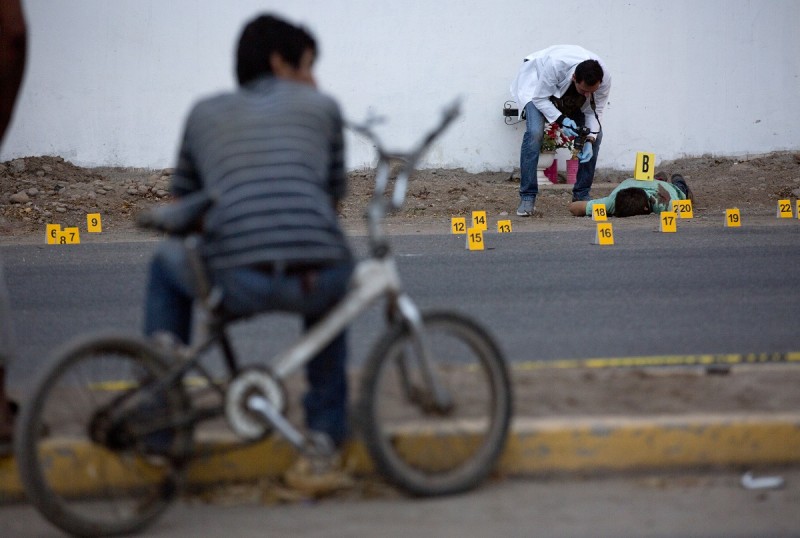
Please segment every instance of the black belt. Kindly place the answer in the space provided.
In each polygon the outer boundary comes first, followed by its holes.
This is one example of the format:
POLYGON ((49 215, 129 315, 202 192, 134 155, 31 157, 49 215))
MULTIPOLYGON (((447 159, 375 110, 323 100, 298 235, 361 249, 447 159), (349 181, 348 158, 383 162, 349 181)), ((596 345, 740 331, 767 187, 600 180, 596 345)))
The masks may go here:
POLYGON ((303 275, 321 270, 329 266, 322 264, 296 263, 276 262, 261 262, 251 266, 255 269, 265 273, 291 275, 295 276, 299 275, 303 275))

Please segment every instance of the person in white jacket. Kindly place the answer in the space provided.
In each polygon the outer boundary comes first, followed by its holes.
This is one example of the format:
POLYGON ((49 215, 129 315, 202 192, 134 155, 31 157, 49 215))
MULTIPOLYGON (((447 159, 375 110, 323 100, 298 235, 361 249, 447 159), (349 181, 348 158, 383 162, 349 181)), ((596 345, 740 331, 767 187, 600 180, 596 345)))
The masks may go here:
POLYGON ((610 93, 611 77, 602 60, 595 54, 577 45, 555 45, 533 53, 525 58, 511 87, 511 93, 521 110, 520 115, 526 119, 526 130, 523 136, 520 159, 521 179, 519 192, 521 201, 516 214, 520 216, 529 216, 533 214, 536 197, 538 193, 537 166, 546 123, 558 123, 566 136, 578 136, 584 127, 588 128, 583 148, 579 156, 580 163, 573 192, 573 201, 589 200, 602 134, 601 118, 610 93))

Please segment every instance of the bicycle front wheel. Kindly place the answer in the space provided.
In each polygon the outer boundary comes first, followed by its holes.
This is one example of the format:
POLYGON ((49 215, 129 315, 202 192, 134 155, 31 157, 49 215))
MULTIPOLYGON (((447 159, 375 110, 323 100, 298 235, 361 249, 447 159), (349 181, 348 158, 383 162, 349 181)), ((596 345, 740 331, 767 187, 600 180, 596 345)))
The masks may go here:
POLYGON ((142 388, 165 373, 166 368, 157 351, 146 340, 109 335, 84 338, 57 353, 22 410, 16 432, 16 455, 21 479, 29 499, 49 522, 72 534, 83 536, 106 536, 130 533, 141 529, 162 513, 176 494, 179 471, 172 454, 188 450, 192 437, 192 427, 157 430, 147 435, 138 435, 136 429, 143 422, 169 424, 171 416, 188 408, 188 400, 180 386, 158 391, 142 388))
POLYGON ((484 481, 495 465, 505 445, 511 416, 512 396, 507 367, 500 351, 486 331, 467 318, 453 313, 441 312, 423 315, 426 340, 430 350, 430 368, 436 383, 445 390, 446 406, 434 404, 430 384, 426 379, 420 358, 416 356, 413 336, 406 326, 395 327, 381 339, 367 361, 361 391, 360 412, 366 445, 378 470, 392 483, 414 495, 429 496, 457 493, 474 488, 484 481))

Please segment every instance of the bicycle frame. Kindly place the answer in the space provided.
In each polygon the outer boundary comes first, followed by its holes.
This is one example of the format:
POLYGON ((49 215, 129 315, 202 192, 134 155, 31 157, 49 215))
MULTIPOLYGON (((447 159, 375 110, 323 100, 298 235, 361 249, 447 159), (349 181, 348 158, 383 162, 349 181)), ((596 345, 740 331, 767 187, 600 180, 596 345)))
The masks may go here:
MULTIPOLYGON (((411 298, 404 292, 394 258, 388 255, 381 258, 372 257, 357 264, 348 293, 331 311, 287 349, 270 360, 270 372, 276 379, 283 380, 308 362, 321 351, 362 313, 378 300, 386 296, 391 307, 414 335, 417 362, 431 395, 431 400, 436 409, 445 410, 451 405, 451 399, 433 372, 420 311, 411 298)), ((247 405, 250 410, 258 413, 292 444, 302 451, 319 451, 325 448, 314 445, 314 440, 303 435, 263 396, 254 395, 248 399, 247 405)), ((200 367, 197 363, 200 355, 203 351, 218 341, 222 347, 231 374, 235 374, 238 369, 234 355, 230 350, 224 330, 212 328, 217 323, 212 314, 207 326, 208 337, 200 339, 200 344, 185 351, 188 360, 164 380, 165 385, 173 382, 191 368, 200 367)), ((206 311, 210 313, 215 302, 213 298, 206 300, 206 311)), ((214 296, 213 289, 206 288, 209 298, 214 296)), ((193 264, 197 272, 201 266, 193 264)), ((210 380, 210 376, 204 372, 203 376, 210 380)), ((207 416, 200 412, 197 417, 207 416)))

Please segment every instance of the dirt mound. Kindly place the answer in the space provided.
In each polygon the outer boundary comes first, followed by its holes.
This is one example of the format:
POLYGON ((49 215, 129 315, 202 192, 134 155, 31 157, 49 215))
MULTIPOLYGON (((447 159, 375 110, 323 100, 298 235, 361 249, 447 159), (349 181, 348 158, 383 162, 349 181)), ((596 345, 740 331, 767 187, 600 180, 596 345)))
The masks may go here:
POLYGON ((46 223, 54 223, 85 228, 86 213, 101 213, 104 227, 121 228, 133 228, 133 215, 157 201, 169 199, 168 188, 170 170, 152 170, 125 168, 87 168, 79 167, 59 157, 25 157, 0 164, 0 234, 16 236, 44 233, 46 223))
MULTIPOLYGON (((137 233, 133 224, 134 215, 151 205, 169 200, 168 188, 171 169, 155 170, 128 168, 81 168, 59 157, 26 157, 0 163, 0 234, 17 238, 43 235, 47 223, 85 227, 86 213, 102 213, 104 228, 131 234, 137 233)), ((721 212, 730 207, 738 207, 746 214, 773 214, 778 198, 800 198, 800 153, 779 152, 751 158, 698 157, 662 162, 657 170, 682 173, 695 193, 695 204, 698 211, 721 212)), ((406 203, 400 212, 389 219, 389 230, 394 225, 435 223, 439 226, 452 216, 463 215, 474 209, 485 209, 489 217, 513 217, 518 199, 518 172, 486 172, 474 174, 458 169, 436 169, 417 172, 410 182, 406 203)), ((349 195, 342 206, 341 215, 345 226, 350 229, 361 225, 365 208, 372 192, 374 171, 355 171, 350 174, 349 195)), ((571 198, 571 186, 564 184, 562 176, 561 184, 544 186, 537 200, 535 218, 526 220, 555 224, 574 220, 565 209, 571 198)), ((630 176, 628 171, 598 169, 592 193, 593 197, 605 196, 617 183, 630 176)))

